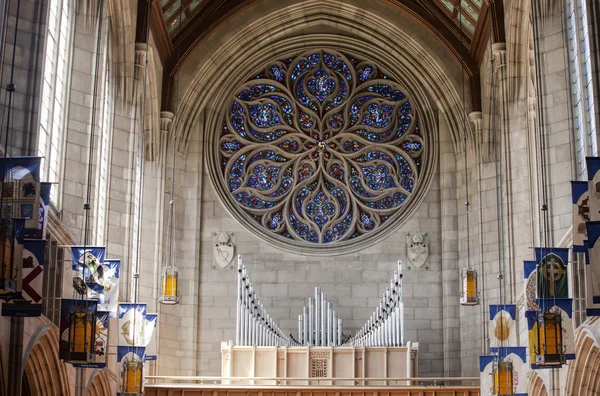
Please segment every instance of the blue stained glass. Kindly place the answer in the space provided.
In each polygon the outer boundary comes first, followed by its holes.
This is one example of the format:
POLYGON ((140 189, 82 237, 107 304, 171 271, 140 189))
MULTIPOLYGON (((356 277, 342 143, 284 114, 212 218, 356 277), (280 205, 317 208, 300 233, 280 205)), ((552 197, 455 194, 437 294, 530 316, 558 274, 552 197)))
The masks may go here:
POLYGON ((282 237, 314 244, 327 244, 362 237, 371 233, 393 218, 396 209, 403 207, 418 184, 417 172, 421 166, 422 153, 426 148, 412 105, 398 85, 373 63, 331 51, 309 51, 297 57, 275 60, 262 70, 250 76, 239 90, 233 94, 234 99, 219 135, 217 148, 227 191, 249 219, 267 231, 282 237), (372 83, 376 79, 388 79, 383 83, 372 83), (279 208, 285 205, 289 209, 284 212, 279 208))
POLYGON ((360 150, 365 147, 364 145, 356 140, 352 140, 354 141, 345 141, 343 147, 346 152, 355 152, 360 150))
POLYGON ((273 215, 273 217, 267 222, 267 226, 272 230, 277 229, 282 219, 281 213, 279 212, 278 212, 273 215))
POLYGON ((304 163, 298 173, 299 179, 299 181, 302 181, 312 176, 314 171, 313 167, 308 164, 304 163))
POLYGON ((250 177, 248 183, 249 186, 260 190, 269 190, 273 188, 276 180, 279 174, 280 169, 277 167, 267 167, 259 163, 254 169, 253 173, 250 177))
POLYGON ((260 128, 266 128, 282 124, 273 104, 265 104, 264 106, 258 105, 253 105, 249 106, 249 111, 253 124, 260 128))
POLYGON ((280 82, 283 82, 285 78, 285 73, 277 66, 273 66, 271 69, 271 71, 276 80, 280 82))
POLYGON ((384 188, 384 185, 387 179, 387 175, 389 174, 389 168, 384 165, 380 165, 376 168, 372 166, 364 167, 363 166, 362 171, 365 179, 367 180, 369 188, 373 190, 378 190, 384 188))
POLYGON ((222 150, 226 151, 230 151, 234 152, 239 150, 242 146, 241 145, 238 141, 232 141, 226 140, 222 142, 221 146, 222 150))
POLYGON ((373 70, 372 66, 368 65, 364 67, 359 76, 359 82, 362 83, 369 79, 372 71, 374 71, 373 70))

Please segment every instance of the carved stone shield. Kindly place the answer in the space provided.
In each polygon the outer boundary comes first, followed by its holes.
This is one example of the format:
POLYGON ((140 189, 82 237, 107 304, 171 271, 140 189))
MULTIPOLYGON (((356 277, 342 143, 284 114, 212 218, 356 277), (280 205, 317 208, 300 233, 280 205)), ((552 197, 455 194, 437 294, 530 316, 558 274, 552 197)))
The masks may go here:
POLYGON ((418 268, 425 264, 427 260, 429 252, 429 245, 427 239, 427 233, 422 234, 418 233, 413 234, 409 233, 407 235, 407 258, 410 264, 411 264, 418 268))
POLYGON ((213 245, 213 258, 216 265, 222 269, 230 265, 234 257, 234 247, 230 240, 230 236, 226 233, 220 233, 216 239, 215 243, 213 245))

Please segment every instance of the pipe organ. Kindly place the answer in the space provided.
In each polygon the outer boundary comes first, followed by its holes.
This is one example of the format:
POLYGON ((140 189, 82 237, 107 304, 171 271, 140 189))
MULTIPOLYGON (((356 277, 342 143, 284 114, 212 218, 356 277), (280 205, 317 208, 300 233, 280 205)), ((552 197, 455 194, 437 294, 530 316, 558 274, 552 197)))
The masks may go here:
POLYGON ((242 256, 238 256, 237 306, 235 344, 231 341, 221 343, 223 377, 243 377, 249 383, 259 383, 259 378, 286 378, 286 382, 294 383, 293 378, 402 378, 413 378, 417 376, 418 356, 418 343, 404 342, 404 311, 402 293, 402 263, 398 260, 398 266, 373 313, 364 325, 358 329, 343 329, 343 320, 328 299, 327 293, 316 286, 314 296, 308 297, 307 304, 298 315, 297 336, 286 335, 267 312, 250 280, 249 272, 242 263, 242 256))

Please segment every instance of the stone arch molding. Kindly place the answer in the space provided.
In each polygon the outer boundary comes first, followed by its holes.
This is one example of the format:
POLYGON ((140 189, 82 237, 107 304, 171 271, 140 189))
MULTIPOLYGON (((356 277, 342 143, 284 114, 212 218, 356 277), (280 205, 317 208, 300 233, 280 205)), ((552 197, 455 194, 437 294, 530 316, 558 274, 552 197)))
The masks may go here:
MULTIPOLYGON (((202 127, 205 134, 207 163, 213 184, 221 196, 225 196, 220 182, 216 178, 214 153, 210 150, 223 126, 223 118, 232 94, 250 76, 271 60, 280 59, 312 49, 328 48, 341 53, 350 53, 363 59, 369 59, 387 71, 393 81, 397 83, 419 111, 419 121, 429 146, 429 155, 422 165, 421 186, 394 222, 397 227, 412 215, 428 191, 437 166, 439 154, 439 138, 438 123, 439 117, 444 117, 451 134, 454 152, 460 152, 461 139, 463 135, 461 118, 462 102, 453 83, 457 81, 456 73, 460 68, 453 69, 451 64, 439 65, 440 58, 451 59, 450 55, 441 50, 432 56, 431 51, 383 15, 378 15, 364 10, 347 2, 310 0, 299 3, 283 1, 285 8, 277 8, 277 2, 260 2, 260 17, 248 21, 235 32, 215 32, 214 37, 221 36, 222 42, 214 43, 211 51, 205 51, 211 43, 200 43, 195 51, 202 50, 211 56, 190 55, 179 79, 181 87, 187 87, 181 99, 174 126, 181 134, 179 150, 186 152, 191 133, 198 130, 197 125, 202 115, 202 127)), ((301 251, 306 254, 338 254, 361 249, 389 235, 395 227, 389 227, 375 237, 346 244, 338 244, 316 252, 306 248, 306 244, 290 245, 290 239, 266 238, 268 242, 284 250, 301 251)), ((236 214, 236 203, 229 199, 224 199, 224 206, 245 226, 254 231, 255 227, 250 220, 236 214)))

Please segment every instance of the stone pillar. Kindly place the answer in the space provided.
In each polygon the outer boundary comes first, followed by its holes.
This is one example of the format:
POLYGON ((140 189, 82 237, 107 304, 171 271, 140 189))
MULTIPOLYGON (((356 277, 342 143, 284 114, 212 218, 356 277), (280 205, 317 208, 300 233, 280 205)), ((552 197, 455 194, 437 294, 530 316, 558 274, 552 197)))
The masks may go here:
POLYGON ((441 114, 439 118, 440 150, 441 218, 442 262, 442 299, 443 309, 442 314, 443 338, 444 376, 452 377, 461 376, 461 368, 464 362, 461 358, 460 307, 459 302, 459 242, 457 208, 458 193, 457 188, 457 156, 451 143, 451 137, 450 128, 445 117, 441 114))
POLYGON ((8 368, 8 385, 7 394, 17 396, 21 396, 22 386, 22 377, 24 370, 23 363, 23 347, 24 325, 24 318, 13 317, 11 318, 10 337, 9 359, 8 368))

